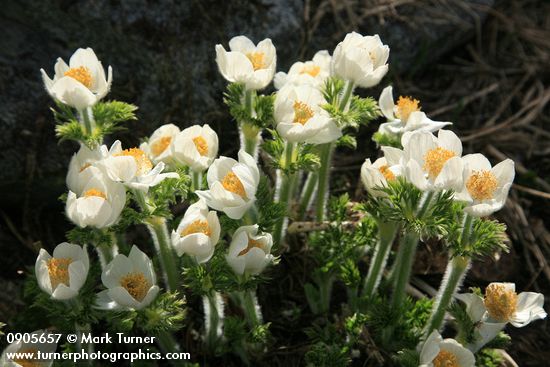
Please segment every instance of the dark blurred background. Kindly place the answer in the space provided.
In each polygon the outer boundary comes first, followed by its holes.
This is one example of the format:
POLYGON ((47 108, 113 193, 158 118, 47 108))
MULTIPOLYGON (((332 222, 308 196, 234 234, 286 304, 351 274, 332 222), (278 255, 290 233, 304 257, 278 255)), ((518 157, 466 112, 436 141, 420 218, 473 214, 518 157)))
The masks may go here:
MULTIPOLYGON (((494 164, 508 156, 516 161, 517 177, 507 205, 496 217, 508 224, 512 253, 476 265, 466 283, 483 285, 492 280, 517 282, 519 289, 550 293, 550 241, 550 121, 547 104, 550 99, 550 1, 536 0, 327 0, 177 1, 173 0, 79 1, 0 0, 0 260, 0 321, 9 321, 21 304, 20 291, 25 267, 33 265, 38 247, 49 248, 62 241, 69 225, 58 197, 65 192, 64 180, 70 155, 78 148, 72 142, 58 143, 54 135, 54 123, 49 107, 53 104, 43 87, 39 70, 43 67, 51 76, 57 56, 67 60, 78 47, 92 47, 104 65, 114 67, 112 91, 106 99, 118 99, 138 105, 139 120, 128 125, 129 130, 115 136, 131 146, 162 124, 172 122, 183 128, 194 123, 208 123, 221 135, 221 154, 233 156, 238 148, 235 126, 221 100, 226 83, 216 70, 214 46, 218 43, 226 44, 231 37, 242 33, 256 42, 270 36, 278 51, 278 70, 286 71, 294 61, 309 59, 319 49, 331 50, 352 29, 365 34, 379 33, 390 49, 390 72, 377 89, 359 92, 377 97, 382 87, 392 82, 395 95, 411 95, 420 100, 423 109, 433 119, 454 121, 453 129, 462 137, 466 152, 483 152, 494 164)), ((360 199, 362 194, 357 182, 359 168, 364 159, 377 153, 370 139, 378 124, 359 132, 359 149, 338 151, 334 178, 336 192, 348 191, 360 199)), ((514 342, 511 355, 526 366, 540 366, 550 359, 546 322, 539 322, 524 330, 513 330, 514 342)), ((428 245, 415 266, 419 279, 438 278, 444 269, 446 259, 428 245)))

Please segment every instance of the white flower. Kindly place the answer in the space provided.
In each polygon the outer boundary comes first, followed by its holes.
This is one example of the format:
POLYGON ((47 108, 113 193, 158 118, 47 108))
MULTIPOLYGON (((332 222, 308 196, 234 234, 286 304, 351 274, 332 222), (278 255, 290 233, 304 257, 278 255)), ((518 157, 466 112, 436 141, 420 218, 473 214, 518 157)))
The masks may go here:
POLYGON ((134 309, 139 310, 149 305, 156 297, 160 289, 156 284, 156 276, 151 259, 134 245, 131 250, 129 256, 118 254, 105 268, 101 277, 103 283, 108 289, 99 293, 97 303, 99 308, 104 309, 134 309))
POLYGON ((212 163, 218 153, 218 137, 215 131, 211 129, 209 124, 202 125, 195 125, 185 129, 175 137, 174 143, 172 146, 172 154, 178 162, 189 166, 194 171, 201 172, 207 169, 212 163))
POLYGON ((221 228, 216 211, 209 211, 205 202, 201 199, 189 207, 185 213, 183 218, 179 224, 176 231, 172 231, 171 240, 178 256, 185 254, 195 257, 198 263, 203 263, 208 261, 214 253, 215 247, 219 240, 221 228))
POLYGON ((276 64, 276 50, 269 38, 263 40, 256 46, 251 40, 244 36, 238 36, 231 39, 229 43, 230 51, 226 51, 222 45, 216 45, 216 61, 219 69, 224 78, 230 82, 244 83, 247 90, 257 90, 265 88, 272 80, 275 72, 276 64))
POLYGON ((465 210, 468 213, 474 216, 481 217, 487 216, 501 209, 505 203, 515 175, 514 163, 511 159, 507 159, 492 167, 487 158, 481 154, 470 154, 461 158, 464 164, 463 182, 463 186, 461 190, 454 198, 469 203, 465 210))
POLYGON ((434 330, 428 337, 424 344, 420 353, 420 367, 439 367, 443 366, 456 367, 475 367, 475 358, 472 352, 464 347, 454 339, 443 339, 437 330, 434 330))
POLYGON ((405 175, 408 180, 421 190, 447 190, 451 189, 456 191, 461 190, 462 184, 463 165, 460 157, 462 153, 462 145, 460 140, 453 132, 445 130, 439 130, 437 139, 432 133, 422 131, 408 132, 403 135, 401 140, 404 150, 405 175))
POLYGON ((146 153, 154 163, 163 162, 167 164, 172 163, 173 153, 172 149, 175 137, 180 133, 180 129, 175 124, 165 124, 156 129, 150 137, 147 142, 145 142, 140 145, 140 149, 146 153))
POLYGON ((130 188, 142 191, 147 192, 149 188, 155 186, 167 178, 179 178, 178 174, 173 172, 167 173, 161 173, 165 167, 164 163, 160 162, 154 166, 143 150, 138 148, 122 149, 120 141, 116 140, 110 149, 107 157, 97 164, 101 168, 105 171, 108 177, 112 180, 118 182, 122 182, 130 188))
POLYGON ((84 284, 89 270, 89 258, 86 249, 74 244, 64 243, 57 245, 53 252, 53 257, 45 250, 41 248, 35 264, 35 273, 39 287, 45 292, 51 295, 52 299, 65 300, 73 298, 77 296, 80 289, 84 284))
MULTIPOLYGON (((31 366, 48 367, 52 365, 54 359, 38 359, 38 352, 41 352, 41 357, 55 352, 57 348, 57 343, 50 343, 30 342, 26 343, 22 341, 15 341, 6 347, 0 358, 0 366, 5 367, 20 367, 31 366), (12 353, 26 353, 27 358, 17 358, 19 359, 8 358, 8 354, 12 353)), ((48 338, 49 330, 37 330, 30 333, 30 340, 34 339, 36 340, 48 338)))
POLYGON ((59 57, 55 65, 55 74, 53 80, 49 78, 44 69, 40 69, 46 89, 51 96, 63 103, 79 109, 83 109, 93 105, 103 98, 108 92, 111 86, 112 80, 112 69, 109 65, 107 80, 105 76, 105 70, 92 49, 88 48, 85 49, 79 48, 71 57, 68 65, 59 57))
POLYGON ((207 178, 209 190, 199 191, 194 191, 200 198, 204 199, 208 206, 216 210, 224 211, 231 219, 241 219, 245 213, 254 203, 256 199, 255 196, 260 177, 258 168, 254 158, 242 150, 238 152, 239 161, 223 156, 215 160, 208 170, 207 178))
POLYGON ((381 147, 385 154, 385 156, 378 159, 373 163, 371 163, 370 159, 366 159, 361 168, 361 178, 364 185, 370 194, 374 196, 380 196, 385 194, 375 188, 387 187, 388 182, 396 179, 396 177, 401 176, 403 173, 402 161, 403 151, 399 149, 391 147, 381 147))
POLYGON ((101 170, 94 165, 102 159, 106 153, 106 146, 99 146, 93 150, 91 150, 85 145, 81 145, 79 151, 73 155, 69 164, 68 175, 67 173, 66 183, 69 189, 74 192, 79 193, 83 191, 84 187, 89 181, 93 177, 101 174, 101 170))
POLYGON ((83 187, 82 191, 78 193, 69 190, 66 205, 66 213, 70 220, 80 227, 91 227, 102 228, 110 226, 116 223, 126 202, 126 191, 124 185, 109 180, 104 174, 100 173, 91 178, 83 187))
POLYGON ((434 121, 428 118, 425 113, 420 111, 419 101, 408 97, 400 96, 396 105, 393 100, 392 87, 388 85, 382 92, 379 99, 379 105, 382 113, 387 118, 388 122, 381 124, 378 131, 383 134, 400 135, 408 131, 421 131, 434 132, 453 123, 449 122, 434 121))
POLYGON ((274 114, 277 125, 277 130, 282 137, 290 142, 305 142, 313 144, 321 144, 330 142, 335 140, 342 136, 342 132, 328 114, 322 107, 326 102, 321 93, 317 88, 306 85, 301 86, 287 85, 277 93, 274 105, 274 114))
POLYGON ((266 233, 262 234, 258 234, 258 225, 239 227, 234 233, 229 249, 226 260, 235 273, 239 275, 248 274, 256 275, 261 273, 272 260, 274 256, 270 254, 273 242, 271 234, 266 233))
POLYGON ((366 88, 377 85, 387 72, 388 68, 387 62, 389 55, 389 47, 382 43, 378 35, 370 36, 364 36, 355 32, 347 34, 344 40, 338 44, 333 54, 332 63, 332 73, 336 76, 354 83, 355 85, 366 88))
POLYGON ((293 64, 287 73, 281 72, 276 73, 274 79, 274 85, 277 90, 289 84, 298 86, 301 85, 310 85, 318 88, 322 88, 327 78, 329 78, 331 72, 330 67, 332 58, 327 50, 323 50, 317 52, 311 61, 301 62, 297 62, 293 64))

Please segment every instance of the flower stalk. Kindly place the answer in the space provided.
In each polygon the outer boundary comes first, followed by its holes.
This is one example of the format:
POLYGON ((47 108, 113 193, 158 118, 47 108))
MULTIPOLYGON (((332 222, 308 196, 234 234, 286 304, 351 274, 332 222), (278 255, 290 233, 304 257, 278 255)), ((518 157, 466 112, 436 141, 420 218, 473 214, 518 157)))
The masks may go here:
POLYGON ((327 143, 320 146, 321 151, 320 156, 320 165, 318 177, 318 187, 316 195, 316 220, 321 223, 325 218, 326 207, 326 203, 328 196, 329 185, 330 169, 334 147, 334 143, 327 143))
POLYGON ((86 135, 90 136, 92 134, 95 123, 92 110, 89 106, 87 108, 80 110, 79 109, 79 113, 80 117, 85 129, 86 135))
POLYGON ((408 283, 412 269, 413 262, 419 240, 419 235, 415 232, 412 231, 405 234, 399 248, 394 268, 393 281, 394 281, 393 292, 391 304, 393 309, 399 309, 404 301, 406 292, 406 287, 408 283))
POLYGON ((297 174, 288 171, 295 159, 295 145, 288 141, 285 147, 284 161, 282 165, 285 169, 285 171, 279 170, 277 172, 277 180, 275 197, 275 201, 284 205, 285 215, 276 223, 273 235, 273 237, 275 244, 279 244, 284 237, 288 221, 288 217, 290 209, 294 183, 295 183, 297 174))
POLYGON ((299 220, 304 220, 306 212, 311 205, 312 197, 315 191, 318 181, 318 174, 315 172, 310 172, 308 175, 303 191, 302 190, 300 201, 297 218, 299 220))
POLYGON ((259 304, 257 298, 255 290, 248 290, 246 291, 242 291, 237 293, 237 295, 245 314, 245 317, 251 329, 259 325, 263 322, 263 318, 259 304))
POLYGON ((192 178, 192 189, 193 191, 197 190, 201 190, 202 182, 202 173, 197 171, 192 171, 191 180, 192 178))
MULTIPOLYGON (((240 131, 241 149, 245 150, 249 154, 257 160, 258 156, 258 147, 260 139, 261 130, 249 121, 240 121, 239 127, 240 131)), ((254 108, 253 107, 253 97, 254 99, 253 91, 247 89, 244 96, 244 105, 248 115, 252 117, 254 108)))
POLYGON ((223 336, 223 328, 224 308, 223 299, 220 293, 213 290, 211 290, 207 295, 203 296, 203 301, 205 324, 205 342, 209 350, 214 350, 223 336))

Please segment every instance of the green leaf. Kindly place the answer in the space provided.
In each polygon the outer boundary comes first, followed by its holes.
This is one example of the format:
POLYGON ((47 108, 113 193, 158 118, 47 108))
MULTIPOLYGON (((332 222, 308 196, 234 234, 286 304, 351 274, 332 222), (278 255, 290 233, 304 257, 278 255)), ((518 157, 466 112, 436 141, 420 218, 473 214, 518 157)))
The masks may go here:
POLYGON ((394 147, 400 149, 402 149, 401 141, 400 137, 394 135, 379 133, 381 132, 375 132, 373 135, 372 140, 376 142, 378 146, 387 146, 394 147))

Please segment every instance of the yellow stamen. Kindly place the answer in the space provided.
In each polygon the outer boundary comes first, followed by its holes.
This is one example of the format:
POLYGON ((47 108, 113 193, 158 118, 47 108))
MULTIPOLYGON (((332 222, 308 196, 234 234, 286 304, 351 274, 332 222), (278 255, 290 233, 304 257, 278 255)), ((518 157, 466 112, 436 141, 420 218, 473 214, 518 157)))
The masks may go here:
POLYGON ((252 53, 247 53, 246 56, 250 61, 252 64, 254 71, 260 70, 261 69, 265 69, 267 65, 266 65, 264 60, 265 56, 266 55, 262 52, 250 52, 252 53))
POLYGON ((91 163, 87 163, 85 164, 80 168, 79 172, 82 172, 91 166, 91 163))
POLYGON ((517 294, 512 290, 507 288, 502 284, 492 283, 486 288, 484 302, 485 306, 490 317, 498 321, 506 322, 511 319, 511 318, 516 311, 517 305, 517 294))
POLYGON ((400 96, 397 103, 397 112, 396 114, 405 125, 409 117, 412 112, 420 111, 419 100, 413 99, 410 97, 406 97, 400 96))
POLYGON ((75 68, 71 68, 64 73, 64 76, 68 76, 78 81, 82 84, 88 88, 90 88, 92 84, 92 77, 90 72, 88 68, 83 66, 82 66, 75 68))
POLYGON ((234 193, 246 199, 246 193, 244 187, 242 183, 236 174, 231 171, 230 172, 226 174, 224 178, 222 180, 222 185, 226 190, 234 193))
POLYGON ((151 146, 151 152, 154 157, 156 157, 163 153, 170 145, 172 138, 171 136, 164 136, 154 142, 151 146))
POLYGON ((201 136, 198 136, 192 139, 194 143, 197 150, 201 156, 206 156, 208 153, 208 145, 205 139, 201 136))
POLYGON ((294 123, 299 123, 303 125, 311 118, 312 118, 314 114, 312 109, 306 104, 300 101, 295 101, 293 105, 294 111, 294 123))
POLYGON ((153 167, 152 163, 146 155, 144 151, 138 148, 132 148, 123 150, 119 153, 115 154, 115 156, 128 156, 133 157, 136 163, 137 167, 137 171, 136 175, 139 176, 143 175, 149 172, 153 167))
POLYGON ((396 178, 393 172, 389 169, 388 165, 383 165, 378 168, 379 171, 384 177, 387 181, 392 181, 396 178))
POLYGON ((190 234, 199 233, 203 233, 208 236, 210 237, 211 234, 211 230, 207 221, 200 220, 196 220, 187 226, 181 233, 182 237, 186 236, 190 234))
POLYGON ((37 367, 42 366, 42 362, 35 359, 38 358, 38 350, 34 348, 24 348, 26 349, 21 349, 17 352, 20 353, 25 353, 29 354, 32 353, 32 357, 28 358, 19 358, 13 359, 13 361, 22 367, 37 367))
POLYGON ((434 367, 460 367, 458 360, 458 358, 452 353, 448 351, 444 350, 441 350, 432 362, 434 367))
POLYGON ((257 240, 251 239, 249 237, 247 247, 238 254, 238 256, 242 256, 249 252, 252 248, 256 247, 257 248, 263 249, 263 246, 261 242, 257 240))
POLYGON ((306 65, 301 69, 300 74, 308 74, 313 77, 316 77, 319 73, 321 69, 320 66, 314 65, 306 65))
POLYGON ((445 163, 451 158, 455 156, 455 153, 449 150, 439 147, 427 151, 424 157, 424 164, 423 168, 428 174, 431 179, 435 179, 441 171, 445 163))
POLYGON ((93 188, 88 190, 82 195, 85 197, 100 197, 104 199, 106 199, 106 194, 98 189, 93 188))
POLYGON ((120 285, 127 290, 132 297, 138 301, 142 301, 151 287, 151 283, 147 279, 144 274, 140 272, 130 273, 124 276, 120 280, 120 285))
POLYGON ((70 258, 52 258, 47 261, 48 272, 52 288, 52 291, 56 289, 59 284, 64 284, 69 287, 69 273, 68 266, 74 261, 70 258))
POLYGON ((498 185, 498 182, 494 174, 490 171, 484 170, 474 171, 471 176, 467 179, 466 183, 466 187, 471 197, 475 200, 479 200, 479 201, 492 199, 498 185))

